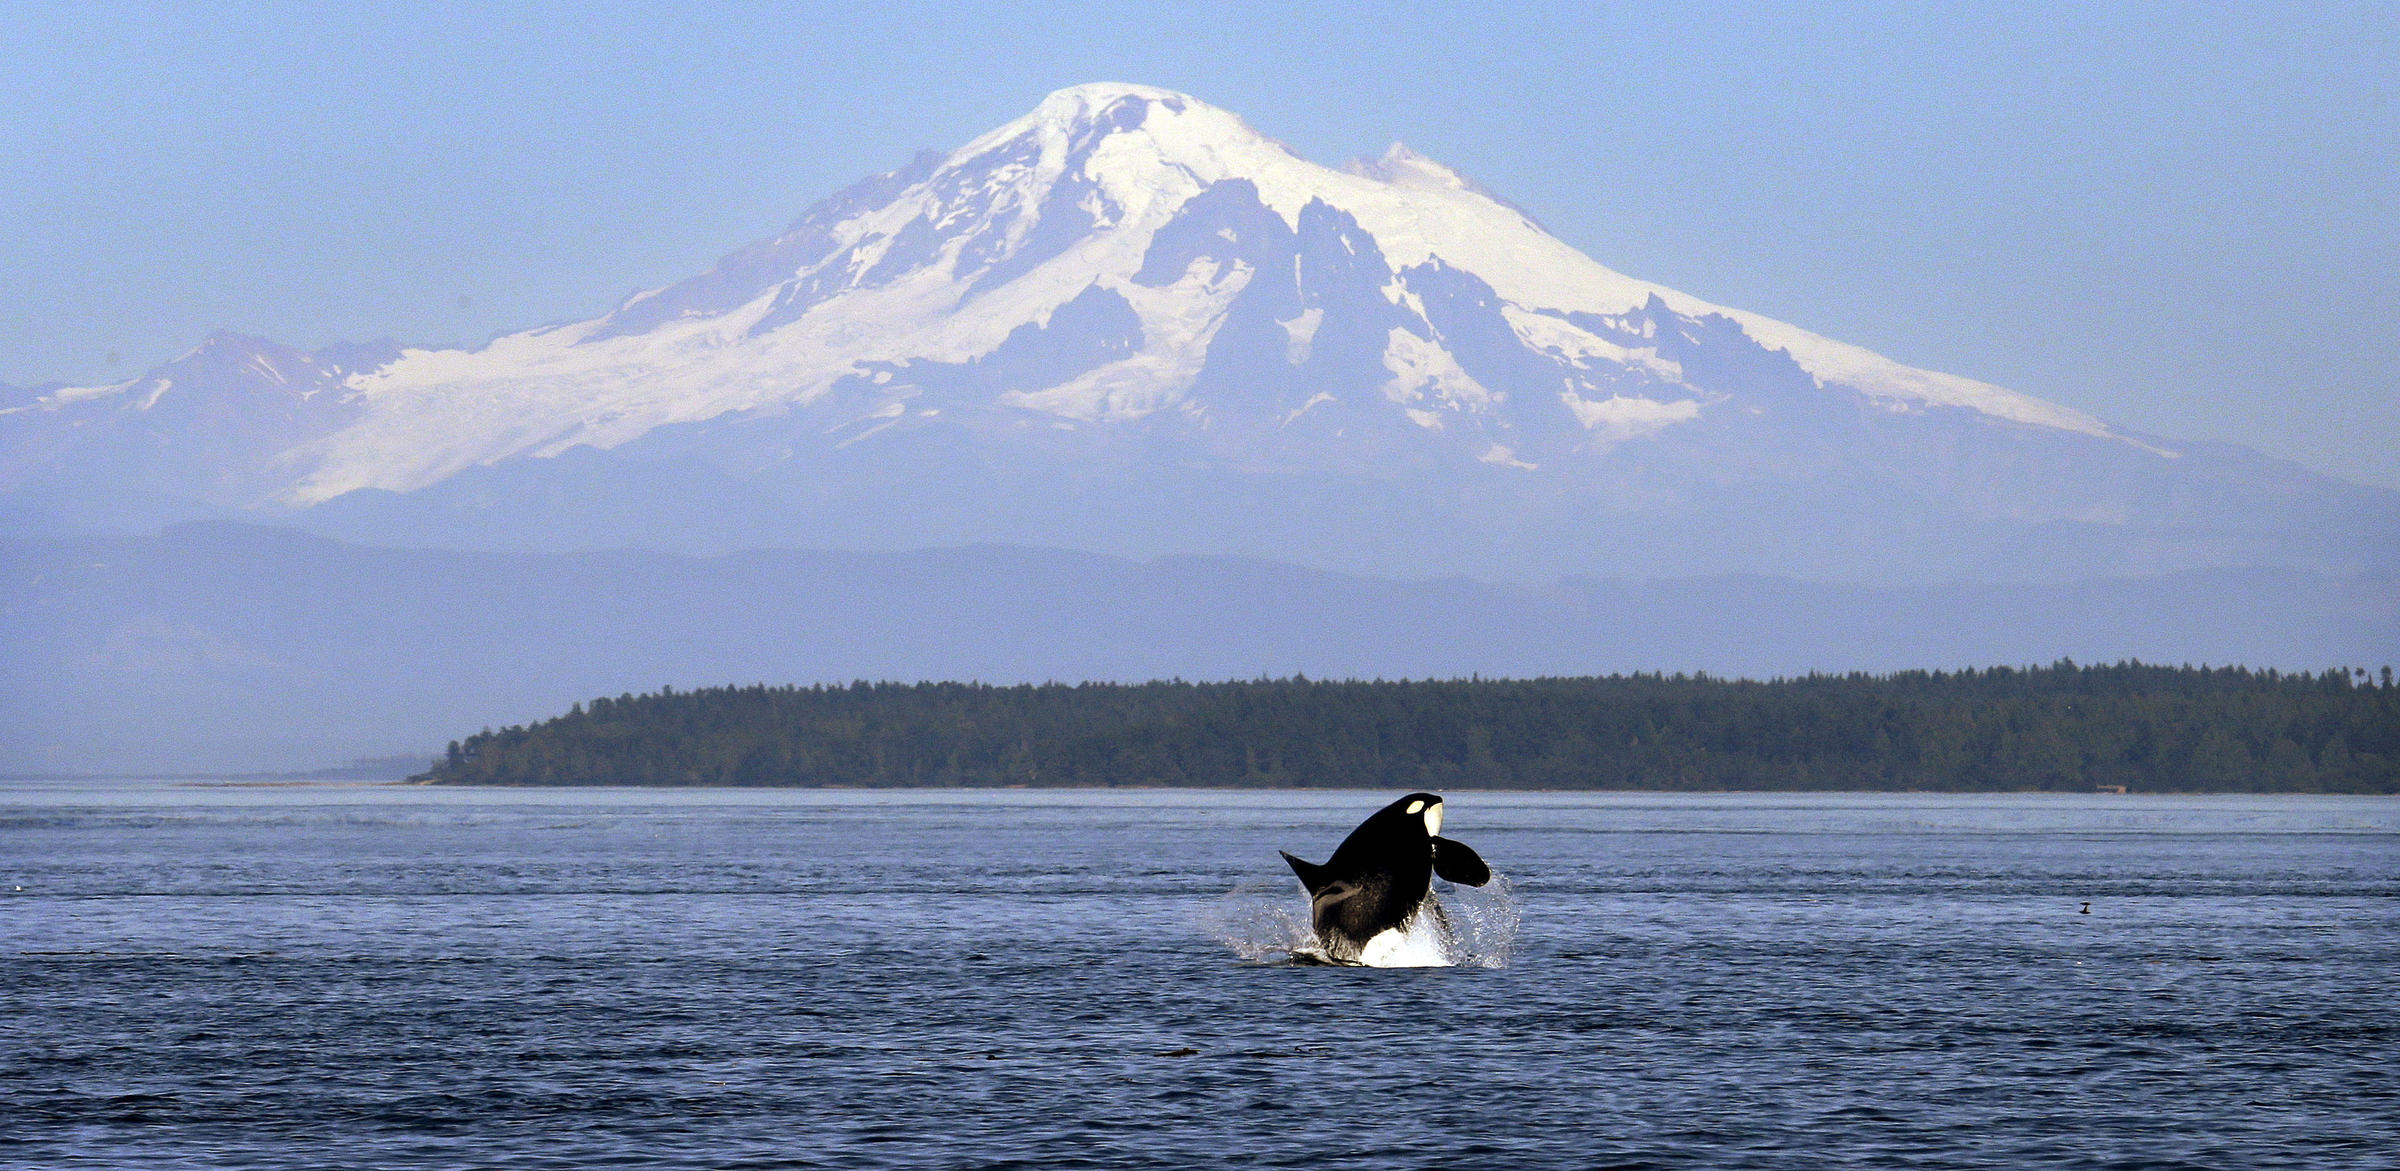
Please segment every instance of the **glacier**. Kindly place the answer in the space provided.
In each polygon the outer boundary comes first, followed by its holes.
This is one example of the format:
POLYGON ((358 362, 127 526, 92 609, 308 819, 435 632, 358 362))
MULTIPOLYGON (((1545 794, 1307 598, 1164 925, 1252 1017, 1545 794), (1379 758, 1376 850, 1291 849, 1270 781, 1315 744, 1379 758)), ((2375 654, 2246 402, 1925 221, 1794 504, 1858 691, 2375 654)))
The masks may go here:
POLYGON ((767 545, 887 550, 976 541, 1069 547, 1118 556, 1231 553, 1383 575, 1468 574, 1489 578, 1742 572, 1873 582, 2085 577, 2263 565, 2348 573, 2400 565, 2398 498, 2232 448, 2130 433, 2080 411, 1968 378, 1908 367, 1858 347, 1611 271, 1468 178, 1403 146, 1336 168, 1305 160, 1229 112, 1168 89, 1109 83, 1071 87, 966 145, 863 180, 698 276, 635 294, 601 315, 452 350, 376 342, 309 353, 229 333, 125 383, 15 393, 0 410, 0 507, 23 528, 129 528, 194 519, 265 519, 356 540, 531 550, 639 546, 701 553, 767 545))

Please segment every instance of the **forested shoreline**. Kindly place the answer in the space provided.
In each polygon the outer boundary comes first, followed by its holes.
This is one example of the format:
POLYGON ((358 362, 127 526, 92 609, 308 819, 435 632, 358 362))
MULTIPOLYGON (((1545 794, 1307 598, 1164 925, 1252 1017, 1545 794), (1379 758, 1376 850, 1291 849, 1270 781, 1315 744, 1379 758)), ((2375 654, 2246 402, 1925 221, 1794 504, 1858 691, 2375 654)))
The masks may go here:
POLYGON ((1862 790, 2221 792, 2400 793, 2400 694, 2387 667, 2379 679, 2342 669, 2313 673, 2063 662, 2049 667, 1812 676, 1764 682, 1680 675, 1392 682, 1289 680, 1002 686, 944 683, 724 687, 596 699, 552 720, 482 732, 454 743, 421 783, 527 785, 990 787, 1206 786, 1407 789, 1862 790))

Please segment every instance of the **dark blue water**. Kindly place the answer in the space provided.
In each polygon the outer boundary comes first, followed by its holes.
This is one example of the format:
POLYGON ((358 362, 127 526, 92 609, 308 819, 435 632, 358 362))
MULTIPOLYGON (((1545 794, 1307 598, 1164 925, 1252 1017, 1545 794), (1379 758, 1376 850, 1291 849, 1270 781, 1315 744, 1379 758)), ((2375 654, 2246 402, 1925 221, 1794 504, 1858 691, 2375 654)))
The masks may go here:
POLYGON ((1452 795, 1446 828, 1508 876, 1522 920, 1504 966, 1390 971, 1246 963, 1218 934, 1297 894, 1274 851, 1322 857, 1352 824, 1395 794, 462 791, 18 785, 0 790, 0 1158, 22 1167, 1430 1167, 2393 1167, 2400 1157, 2400 802, 2388 799, 1452 795))

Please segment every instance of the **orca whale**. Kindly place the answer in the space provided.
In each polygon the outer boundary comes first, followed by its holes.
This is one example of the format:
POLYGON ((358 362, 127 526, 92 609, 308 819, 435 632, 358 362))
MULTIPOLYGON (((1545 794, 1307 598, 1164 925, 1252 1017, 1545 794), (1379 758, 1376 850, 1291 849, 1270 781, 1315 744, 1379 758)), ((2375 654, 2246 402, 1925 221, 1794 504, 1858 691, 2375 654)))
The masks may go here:
POLYGON ((1440 915, 1440 903, 1430 900, 1432 875, 1463 885, 1482 886, 1492 878, 1489 868, 1471 847, 1439 836, 1443 812, 1441 796, 1420 792, 1401 798, 1370 816, 1347 836, 1324 865, 1313 864, 1286 851, 1280 852, 1311 896, 1311 924, 1327 957, 1338 963, 1366 963, 1377 949, 1398 938, 1386 933, 1401 931, 1424 904, 1440 915))

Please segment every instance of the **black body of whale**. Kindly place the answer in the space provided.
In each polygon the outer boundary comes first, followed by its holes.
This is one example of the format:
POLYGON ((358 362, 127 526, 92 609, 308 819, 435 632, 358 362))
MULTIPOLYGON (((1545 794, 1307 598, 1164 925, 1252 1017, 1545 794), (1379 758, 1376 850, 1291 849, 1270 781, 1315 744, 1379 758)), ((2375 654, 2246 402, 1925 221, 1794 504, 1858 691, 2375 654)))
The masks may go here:
POLYGON ((1284 851, 1282 855, 1310 893, 1312 926, 1327 956, 1341 962, 1356 962, 1371 941, 1384 932, 1404 926, 1428 898, 1433 874, 1462 885, 1481 886, 1490 880, 1490 870, 1472 848, 1439 836, 1443 799, 1431 793, 1413 793, 1374 813, 1348 836, 1324 865, 1313 864, 1284 851))

